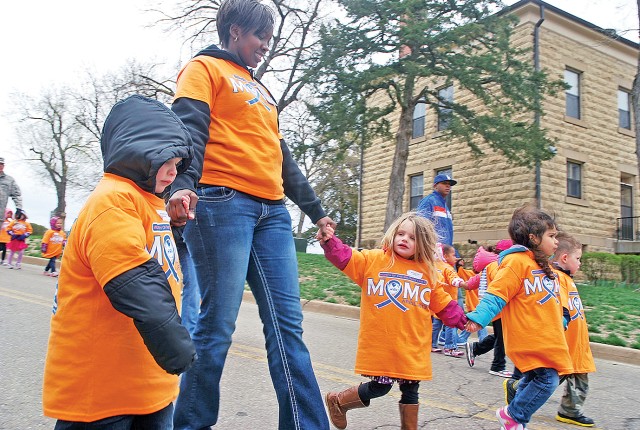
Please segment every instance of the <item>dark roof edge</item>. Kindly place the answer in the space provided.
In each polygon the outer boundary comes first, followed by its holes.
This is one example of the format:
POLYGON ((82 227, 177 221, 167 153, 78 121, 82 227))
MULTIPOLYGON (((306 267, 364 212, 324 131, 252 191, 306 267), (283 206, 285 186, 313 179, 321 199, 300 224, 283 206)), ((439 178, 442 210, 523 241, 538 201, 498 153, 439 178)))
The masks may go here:
POLYGON ((609 38, 620 42, 635 49, 640 49, 640 44, 637 43, 611 32, 585 20, 547 3, 541 0, 521 0, 511 5, 506 7, 497 14, 502 14, 509 13, 530 3, 538 6, 542 6, 546 9, 593 30, 609 38))

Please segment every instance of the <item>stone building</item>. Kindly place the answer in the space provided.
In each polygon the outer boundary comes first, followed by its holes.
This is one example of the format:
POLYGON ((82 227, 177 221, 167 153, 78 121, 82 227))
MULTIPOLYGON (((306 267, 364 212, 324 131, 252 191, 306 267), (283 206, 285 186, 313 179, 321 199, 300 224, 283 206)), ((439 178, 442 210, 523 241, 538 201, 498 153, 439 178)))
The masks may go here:
MULTIPOLYGON (((638 215, 638 169, 635 153, 635 134, 631 109, 631 89, 637 66, 639 45, 539 0, 522 0, 508 8, 521 19, 512 39, 514 45, 534 49, 534 29, 537 23, 540 67, 548 72, 551 78, 563 79, 572 87, 565 92, 545 99, 541 126, 548 130, 549 137, 557 139, 555 158, 541 163, 540 169, 508 166, 504 157, 482 146, 486 156, 474 157, 465 142, 444 137, 438 132, 437 113, 430 108, 414 111, 414 137, 411 142, 406 173, 404 210, 415 208, 420 199, 431 192, 433 176, 448 171, 458 182, 450 194, 455 229, 454 242, 459 245, 470 243, 493 244, 496 240, 507 237, 507 226, 514 209, 526 203, 536 204, 555 216, 561 228, 577 237, 585 246, 585 251, 640 252, 640 227, 633 217, 638 215)), ((372 247, 379 241, 383 227, 394 142, 378 140, 368 147, 364 154, 361 223, 361 246, 372 247)), ((472 105, 475 101, 454 86, 449 95, 472 105)))

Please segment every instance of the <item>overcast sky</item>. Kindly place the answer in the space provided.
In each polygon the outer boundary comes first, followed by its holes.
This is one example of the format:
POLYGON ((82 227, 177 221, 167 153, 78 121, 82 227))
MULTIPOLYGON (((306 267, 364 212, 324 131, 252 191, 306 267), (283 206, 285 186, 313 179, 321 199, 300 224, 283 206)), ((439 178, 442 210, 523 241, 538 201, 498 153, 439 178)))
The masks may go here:
MULTIPOLYGON (((0 93, 0 156, 6 159, 5 172, 17 180, 23 192, 24 208, 32 222, 47 226, 50 211, 57 205, 53 186, 32 175, 31 168, 13 147, 15 143, 13 128, 4 117, 12 102, 9 94, 16 92, 37 95, 49 85, 71 85, 88 69, 104 72, 118 70, 129 59, 150 60, 171 64, 188 59, 191 54, 179 34, 163 33, 160 29, 148 27, 156 16, 144 11, 152 4, 157 7, 158 1, 151 3, 146 0, 113 0, 101 2, 82 0, 30 0, 25 2, 7 1, 0 2, 0 16, 4 17, 0 30, 0 58, 2 63, 0 93)), ((547 0, 548 3, 604 28, 614 28, 620 32, 638 27, 636 0, 547 0)), ((77 199, 69 199, 67 209, 70 220, 65 227, 69 228, 83 202, 77 199)), ((638 42, 638 31, 634 30, 623 34, 628 39, 638 42)), ((514 4, 516 0, 507 0, 506 4, 514 4)))

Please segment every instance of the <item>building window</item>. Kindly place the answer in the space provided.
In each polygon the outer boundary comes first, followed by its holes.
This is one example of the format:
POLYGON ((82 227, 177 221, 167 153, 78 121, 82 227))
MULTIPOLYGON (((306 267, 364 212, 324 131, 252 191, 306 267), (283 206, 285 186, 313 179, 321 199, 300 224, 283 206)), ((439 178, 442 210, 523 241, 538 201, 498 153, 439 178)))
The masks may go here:
POLYGON ((452 85, 447 87, 443 88, 438 91, 438 95, 440 100, 440 104, 438 108, 438 131, 446 130, 449 127, 453 110, 447 104, 453 102, 453 93, 454 89, 452 85))
POLYGON ((618 103, 619 123, 619 127, 625 129, 631 130, 631 116, 630 93, 627 91, 619 88, 618 93, 618 103))
POLYGON ((574 162, 568 161, 567 164, 567 196, 580 199, 582 198, 581 188, 582 184, 582 164, 574 162))
POLYGON ((425 126, 426 108, 426 104, 424 99, 420 99, 414 108, 413 115, 413 119, 412 138, 415 138, 424 136, 425 126))
POLYGON ((623 182, 621 185, 621 220, 619 228, 622 230, 619 233, 619 239, 626 240, 634 240, 633 198, 633 189, 631 185, 623 182))
POLYGON ((410 176, 410 210, 413 210, 417 208, 419 203, 422 199, 424 195, 424 189, 423 176, 421 173, 420 175, 410 176))
MULTIPOLYGON (((443 168, 435 171, 435 175, 444 174, 449 176, 453 178, 452 172, 452 168, 450 167, 446 167, 448 168, 443 168)), ((447 207, 451 210, 452 206, 452 200, 453 188, 452 186, 451 191, 445 200, 446 200, 447 207)))
POLYGON ((580 104, 580 73, 572 70, 566 69, 564 73, 564 80, 568 87, 566 91, 566 116, 578 119, 581 119, 580 104))

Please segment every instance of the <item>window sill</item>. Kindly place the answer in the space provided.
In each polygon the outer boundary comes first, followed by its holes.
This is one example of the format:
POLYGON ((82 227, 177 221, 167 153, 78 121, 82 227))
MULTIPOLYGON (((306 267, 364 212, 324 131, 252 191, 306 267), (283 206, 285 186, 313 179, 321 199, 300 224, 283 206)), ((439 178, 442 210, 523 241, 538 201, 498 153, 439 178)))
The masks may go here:
POLYGON ((585 128, 589 128, 587 124, 584 120, 576 118, 571 117, 566 115, 564 115, 563 119, 565 120, 563 121, 585 128))
POLYGON ((629 129, 618 127, 618 133, 622 134, 626 136, 633 137, 634 137, 635 139, 636 135, 635 131, 629 129))
POLYGON ((565 203, 581 206, 585 207, 589 207, 590 206, 588 202, 584 199, 566 196, 565 199, 565 203))

